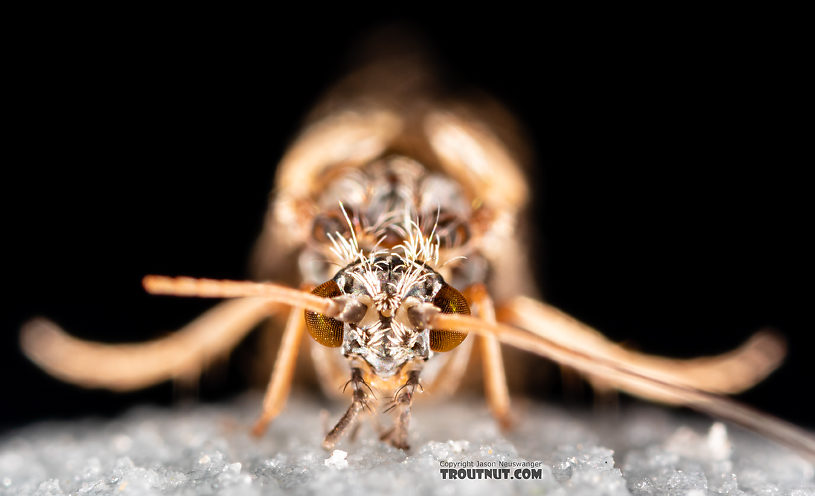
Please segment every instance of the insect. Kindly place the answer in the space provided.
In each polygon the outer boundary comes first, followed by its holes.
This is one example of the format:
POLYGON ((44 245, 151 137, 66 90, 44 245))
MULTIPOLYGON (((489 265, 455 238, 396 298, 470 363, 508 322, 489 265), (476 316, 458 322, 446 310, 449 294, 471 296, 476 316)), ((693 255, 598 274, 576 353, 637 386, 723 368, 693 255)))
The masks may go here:
POLYGON ((34 320, 24 327, 21 338, 25 354, 53 375, 82 386, 129 390, 196 373, 214 357, 225 353, 270 315, 288 315, 255 431, 259 436, 284 406, 305 332, 311 336, 310 353, 321 382, 327 390, 350 392, 352 404, 325 437, 323 446, 330 450, 384 399, 384 409, 395 413, 394 427, 381 433, 382 440, 407 450, 411 405, 421 390, 441 394, 457 389, 477 340, 483 363, 486 399, 498 423, 511 424, 511 409, 500 343, 532 352, 579 371, 597 386, 616 388, 652 400, 688 406, 751 427, 812 455, 815 443, 807 433, 720 396, 750 388, 778 366, 784 355, 783 343, 774 335, 760 333, 729 354, 692 360, 676 360, 636 353, 613 343, 594 330, 542 302, 521 295, 531 287, 523 244, 518 237, 520 217, 530 193, 504 112, 490 103, 440 98, 428 73, 407 58, 369 64, 339 84, 318 107, 279 165, 276 190, 256 252, 257 278, 274 282, 225 281, 147 276, 143 284, 151 293, 227 299, 176 333, 148 343, 106 345, 78 340, 45 319, 34 320), (294 267, 299 277, 295 287, 279 283, 294 267))

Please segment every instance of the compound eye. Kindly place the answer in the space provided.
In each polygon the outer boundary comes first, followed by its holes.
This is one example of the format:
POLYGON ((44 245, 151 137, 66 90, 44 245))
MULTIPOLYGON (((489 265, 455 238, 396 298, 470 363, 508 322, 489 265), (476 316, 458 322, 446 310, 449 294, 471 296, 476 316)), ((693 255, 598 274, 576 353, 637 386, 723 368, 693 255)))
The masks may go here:
MULTIPOLYGON (((342 322, 319 313, 309 311, 305 311, 306 328, 315 341, 327 347, 337 347, 341 345, 343 341, 343 333, 344 325, 342 322)), ((329 280, 312 290, 312 294, 323 297, 329 298, 338 296, 343 294, 335 281, 329 280)))
MULTIPOLYGON (((452 287, 445 283, 434 298, 433 303, 442 313, 447 314, 456 313, 470 315, 470 310, 466 300, 462 294, 452 287)), ((467 337, 467 331, 445 330, 439 330, 431 329, 429 336, 431 350, 438 352, 444 352, 452 350, 457 346, 467 337)))

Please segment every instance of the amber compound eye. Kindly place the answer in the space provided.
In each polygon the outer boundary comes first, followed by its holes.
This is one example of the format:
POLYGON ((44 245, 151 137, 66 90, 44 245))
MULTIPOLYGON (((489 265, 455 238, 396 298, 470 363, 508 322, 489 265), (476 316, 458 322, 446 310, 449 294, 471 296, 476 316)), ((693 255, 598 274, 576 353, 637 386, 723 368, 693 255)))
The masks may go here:
MULTIPOLYGON (((340 321, 315 312, 305 311, 306 328, 315 341, 327 347, 337 347, 341 345, 343 341, 343 334, 344 324, 340 321)), ((338 296, 343 294, 335 281, 329 280, 312 290, 312 294, 323 297, 329 298, 338 296)))
MULTIPOLYGON (((442 313, 447 314, 456 313, 470 315, 470 310, 466 300, 462 294, 452 287, 445 283, 434 298, 433 303, 442 313)), ((431 329, 429 336, 431 350, 438 352, 444 352, 452 350, 462 342, 467 336, 467 332, 451 330, 439 330, 431 329)))

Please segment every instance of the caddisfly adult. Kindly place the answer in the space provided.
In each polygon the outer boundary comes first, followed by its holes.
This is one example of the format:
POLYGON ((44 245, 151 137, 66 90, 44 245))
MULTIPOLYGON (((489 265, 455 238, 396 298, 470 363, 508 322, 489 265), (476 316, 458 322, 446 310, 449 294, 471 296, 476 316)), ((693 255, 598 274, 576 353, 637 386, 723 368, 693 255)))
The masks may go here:
POLYGON ((82 386, 129 390, 196 373, 215 357, 229 352, 246 334, 271 315, 288 315, 255 432, 259 436, 285 405, 305 330, 311 335, 311 357, 325 391, 350 390, 351 406, 326 436, 322 446, 330 449, 384 398, 385 408, 397 414, 392 428, 382 433, 382 440, 407 449, 411 406, 417 392, 427 390, 441 395, 455 390, 462 379, 476 339, 482 357, 486 399, 498 423, 509 425, 511 408, 500 343, 543 356, 582 373, 592 382, 656 401, 686 406, 739 423, 815 457, 815 441, 808 433, 723 397, 751 387, 777 368, 784 356, 784 343, 775 335, 760 332, 736 350, 717 356, 680 360, 636 353, 611 342, 596 331, 541 302, 523 295, 532 287, 519 223, 530 194, 509 116, 490 100, 460 100, 440 92, 430 74, 410 54, 366 65, 343 80, 311 114, 308 124, 282 159, 277 171, 276 188, 255 254, 258 279, 271 282, 242 282, 147 276, 143 284, 151 293, 229 298, 174 334, 146 343, 107 345, 77 340, 46 319, 34 319, 23 328, 22 346, 28 356, 51 374, 82 386), (280 283, 297 271, 297 289, 280 283))

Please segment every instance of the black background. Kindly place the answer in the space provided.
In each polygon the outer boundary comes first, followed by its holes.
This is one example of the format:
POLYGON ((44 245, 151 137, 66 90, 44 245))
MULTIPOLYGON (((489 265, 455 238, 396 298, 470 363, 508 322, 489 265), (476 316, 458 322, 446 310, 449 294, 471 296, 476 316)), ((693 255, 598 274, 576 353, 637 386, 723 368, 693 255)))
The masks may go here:
MULTIPOLYGON (((9 112, 3 201, 6 296, 2 314, 2 427, 8 429, 40 419, 114 413, 143 402, 170 403, 177 397, 170 384, 124 395, 65 386, 32 366, 18 351, 16 330, 31 315, 46 315, 81 337, 112 341, 142 340, 183 325, 212 302, 145 295, 139 282, 146 273, 244 279, 251 244, 259 232, 276 164, 312 103, 343 72, 345 57, 356 39, 385 22, 401 20, 428 37, 455 84, 483 89, 505 103, 526 127, 536 152, 534 269, 546 300, 604 331, 609 337, 661 355, 688 356, 725 351, 765 325, 780 329, 792 344, 785 367, 740 399, 797 423, 813 426, 813 408, 807 401, 815 367, 812 356, 812 196, 806 169, 811 168, 811 112, 805 108, 801 31, 785 19, 763 13, 656 13, 643 22, 625 13, 586 12, 563 18, 517 14, 470 19, 425 13, 389 15, 315 12, 304 18, 272 13, 221 17, 218 12, 166 15, 155 13, 44 12, 25 17, 11 38, 5 78, 16 89, 6 95, 9 112)), ((240 354, 224 372, 203 382, 199 392, 203 400, 216 400, 242 390, 240 354)), ((543 392, 558 402, 557 386, 543 392)))

